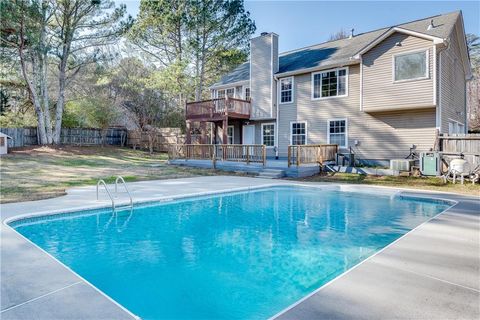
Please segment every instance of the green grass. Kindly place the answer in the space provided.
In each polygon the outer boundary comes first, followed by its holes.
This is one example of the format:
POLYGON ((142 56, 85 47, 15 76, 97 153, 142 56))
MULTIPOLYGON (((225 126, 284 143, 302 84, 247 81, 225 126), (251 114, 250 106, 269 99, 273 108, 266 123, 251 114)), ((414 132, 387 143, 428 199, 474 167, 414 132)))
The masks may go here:
POLYGON ((381 176, 365 175, 345 173, 336 173, 332 174, 322 174, 311 177, 298 179, 302 181, 317 182, 330 182, 369 185, 374 185, 405 188, 429 190, 448 192, 480 196, 480 184, 473 185, 469 182, 467 182, 463 185, 460 184, 444 183, 442 178, 436 177, 423 177, 401 176, 381 176))
POLYGON ((210 170, 170 166, 166 164, 167 155, 159 153, 151 155, 147 152, 125 148, 105 147, 69 147, 55 148, 38 147, 14 151, 0 159, 1 167, 1 192, 0 203, 34 200, 64 195, 66 188, 90 185, 95 185, 100 178, 109 183, 114 183, 117 176, 121 174, 127 182, 162 179, 187 177, 219 174, 214 170, 210 170))

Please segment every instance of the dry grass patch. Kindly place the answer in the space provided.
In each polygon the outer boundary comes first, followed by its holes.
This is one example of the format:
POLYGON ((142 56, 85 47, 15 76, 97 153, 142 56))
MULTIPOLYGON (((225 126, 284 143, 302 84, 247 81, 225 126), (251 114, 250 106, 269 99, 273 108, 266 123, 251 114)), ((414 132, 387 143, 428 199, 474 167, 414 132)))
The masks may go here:
POLYGON ((42 199, 64 195, 66 188, 77 186, 95 185, 99 178, 113 183, 116 176, 121 175, 128 181, 136 181, 188 177, 203 175, 215 175, 218 171, 170 166, 166 164, 167 155, 158 153, 151 155, 147 152, 125 148, 111 147, 75 147, 68 146, 59 148, 45 147, 34 147, 18 149, 0 158, 1 174, 1 183, 0 188, 1 194, 0 203, 15 202, 42 199))

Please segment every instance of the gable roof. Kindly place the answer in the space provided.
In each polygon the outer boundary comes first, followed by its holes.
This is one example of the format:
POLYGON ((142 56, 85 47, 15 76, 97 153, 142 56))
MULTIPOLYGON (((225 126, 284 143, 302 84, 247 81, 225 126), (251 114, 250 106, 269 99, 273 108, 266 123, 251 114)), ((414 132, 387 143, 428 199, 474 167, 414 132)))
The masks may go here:
MULTIPOLYGON (((358 54, 360 53, 370 45, 380 40, 387 35, 394 32, 417 33, 432 39, 444 39, 448 37, 454 27, 456 22, 461 15, 460 11, 453 12, 434 16, 368 32, 356 35, 352 38, 348 38, 326 42, 290 51, 279 54, 279 70, 276 75, 282 74, 295 73, 301 71, 308 72, 308 69, 320 69, 324 67, 353 64, 358 62, 358 54), (434 28, 427 30, 432 19, 434 28)), ((242 81, 248 81, 250 77, 250 63, 247 61, 236 68, 231 72, 223 76, 219 81, 211 87, 215 87, 242 81)))

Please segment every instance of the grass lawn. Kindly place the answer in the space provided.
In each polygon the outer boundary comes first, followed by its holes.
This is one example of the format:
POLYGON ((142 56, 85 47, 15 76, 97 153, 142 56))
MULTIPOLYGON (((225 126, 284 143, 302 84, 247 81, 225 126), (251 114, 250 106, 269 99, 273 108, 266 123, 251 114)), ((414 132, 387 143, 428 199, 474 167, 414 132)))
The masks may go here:
MULTIPOLYGON (((117 147, 66 147, 61 148, 37 147, 18 149, 0 158, 1 176, 0 195, 0 203, 15 202, 42 199, 64 195, 66 188, 77 186, 95 185, 99 179, 103 179, 108 183, 113 183, 117 175, 122 175, 127 182, 145 180, 150 180, 219 174, 218 171, 170 166, 166 164, 167 155, 158 153, 151 155, 147 152, 117 147)), ((228 174, 222 171, 223 175, 228 174)))
MULTIPOLYGON (((69 146, 60 148, 40 147, 33 147, 16 150, 0 158, 1 179, 0 190, 0 203, 15 202, 42 199, 64 195, 67 188, 76 186, 95 185, 99 179, 103 179, 108 183, 113 183, 117 175, 122 175, 127 182, 146 180, 166 179, 197 176, 201 175, 234 174, 223 171, 172 166, 166 165, 167 155, 158 153, 151 155, 147 152, 117 147, 73 147, 69 146)), ((388 176, 383 177, 352 174, 337 173, 335 174, 325 174, 296 180, 302 181, 347 183, 410 188, 460 193, 472 195, 480 195, 480 185, 472 186, 470 182, 464 185, 456 184, 444 184, 441 178, 394 177, 388 176)))
POLYGON ((457 193, 463 194, 480 196, 480 184, 473 185, 469 182, 465 181, 464 186, 459 183, 455 184, 450 183, 444 184, 442 178, 434 177, 417 177, 395 176, 380 176, 364 175, 344 173, 330 173, 295 180, 314 182, 327 182, 344 183, 370 185, 376 185, 394 187, 429 190, 457 193))

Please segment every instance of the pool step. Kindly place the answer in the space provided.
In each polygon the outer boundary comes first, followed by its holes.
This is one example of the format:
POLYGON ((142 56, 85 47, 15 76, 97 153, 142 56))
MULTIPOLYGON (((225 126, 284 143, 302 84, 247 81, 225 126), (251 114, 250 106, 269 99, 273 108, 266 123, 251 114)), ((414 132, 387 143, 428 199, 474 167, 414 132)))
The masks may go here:
POLYGON ((257 174, 257 178, 272 179, 281 178, 285 176, 286 175, 285 170, 277 169, 264 169, 257 174))

